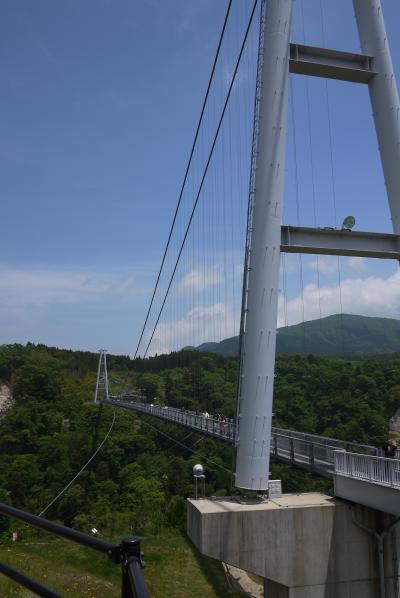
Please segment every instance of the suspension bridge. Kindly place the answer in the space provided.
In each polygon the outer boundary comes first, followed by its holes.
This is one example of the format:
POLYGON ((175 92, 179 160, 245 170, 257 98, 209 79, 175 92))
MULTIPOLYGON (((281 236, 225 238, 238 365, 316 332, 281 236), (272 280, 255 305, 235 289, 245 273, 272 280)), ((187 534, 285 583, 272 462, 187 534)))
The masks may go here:
MULTIPOLYGON (((270 453, 275 460, 300 468, 329 479, 339 476, 343 476, 367 483, 380 486, 382 491, 380 495, 372 497, 365 488, 356 495, 343 497, 376 508, 400 516, 400 495, 393 491, 400 491, 400 460, 389 458, 383 458, 381 449, 372 446, 309 434, 287 429, 272 427, 270 453)), ((148 415, 192 430, 224 442, 235 445, 235 427, 232 420, 223 421, 212 417, 171 407, 161 407, 119 397, 109 397, 102 400, 103 404, 135 411, 143 415, 148 415)))
MULTIPOLYGON (((255 89, 252 124, 246 131, 251 151, 247 166, 250 172, 246 233, 242 241, 244 255, 239 332, 239 368, 235 422, 172 408, 146 404, 134 396, 112 396, 109 391, 105 351, 101 351, 95 401, 165 420, 236 446, 235 486, 263 496, 263 501, 232 506, 232 501, 188 501, 188 533, 201 552, 264 576, 267 597, 380 596, 393 595, 399 574, 396 557, 389 567, 390 554, 394 555, 399 539, 394 531, 400 512, 400 460, 385 458, 373 447, 271 427, 279 289, 286 283, 284 254, 312 255, 317 256, 337 256, 340 304, 342 308, 340 256, 399 260, 400 208, 400 179, 397 174, 400 161, 400 104, 379 0, 353 0, 362 53, 347 52, 290 42, 292 0, 268 0, 260 3, 257 61, 253 74, 255 89), (349 215, 338 229, 329 96, 326 92, 331 165, 334 226, 317 226, 315 181, 313 177, 314 227, 300 225, 298 156, 295 142, 293 162, 295 177, 294 191, 298 225, 282 225, 289 96, 291 104, 292 134, 296 143, 292 74, 364 84, 369 92, 385 180, 393 232, 352 231, 356 220, 349 215), (286 498, 273 493, 275 481, 269 481, 270 457, 334 479, 335 499, 320 497, 286 498), (350 561, 363 557, 356 573, 340 557, 346 541, 350 561), (388 532, 395 534, 392 549, 383 550, 383 541, 388 532), (367 555, 374 537, 377 541, 377 563, 367 555), (300 565, 298 556, 287 547, 295 544, 309 568, 300 565), (296 520, 290 529, 281 510, 283 506, 296 520), (266 556, 268 543, 273 545, 273 562, 266 556), (264 530, 262 535, 246 533, 246 528, 264 530), (297 537, 313 537, 298 545, 297 537), (349 509, 348 505, 358 505, 366 510, 349 509), (378 529, 379 513, 385 514, 378 529), (327 533, 328 544, 321 543, 327 533)), ((233 242, 238 231, 240 204, 232 177, 235 154, 231 138, 224 137, 223 124, 232 129, 235 82, 251 30, 257 2, 254 3, 225 97, 208 142, 209 152, 192 184, 191 201, 186 209, 186 224, 172 252, 174 228, 179 217, 199 133, 221 45, 220 40, 179 199, 160 268, 135 355, 146 338, 143 356, 182 349, 189 328, 195 340, 211 340, 209 322, 225 324, 225 337, 238 302, 233 254, 241 245, 233 242), (223 255, 221 268, 210 257, 209 247, 223 255), (224 288, 224 301, 206 291, 224 288), (159 293, 159 309, 153 315, 153 326, 146 332, 159 293), (227 158, 231 168, 230 179, 226 180, 227 158), (221 206, 220 221, 216 209, 217 197, 221 206), (192 303, 183 297, 190 289, 192 303), (228 310, 228 288, 233 290, 228 310), (208 215, 205 197, 211 197, 208 215), (224 226, 230 217, 230 231, 224 226)), ((304 317, 303 263, 300 256, 301 308, 304 317)), ((307 86, 308 117, 310 121, 310 106, 307 86)), ((284 313, 287 318, 287 304, 284 298, 284 313)), ((310 158, 313 163, 311 135, 310 158)))
MULTIPOLYGON (((204 414, 147 404, 131 393, 110 393, 105 350, 101 349, 94 403, 132 410, 139 414, 154 417, 234 445, 236 453, 235 485, 243 491, 243 498, 188 500, 188 535, 202 553, 263 576, 268 598, 385 598, 398 597, 400 537, 396 527, 400 513, 400 460, 384 458, 376 447, 272 427, 276 338, 278 317, 288 324, 287 262, 291 254, 299 255, 300 300, 297 305, 303 322, 307 308, 303 255, 316 256, 316 304, 321 317, 323 302, 319 271, 321 255, 337 258, 339 312, 343 313, 341 257, 400 260, 399 240, 400 230, 400 104, 380 0, 353 0, 362 53, 318 47, 307 43, 302 13, 303 43, 291 42, 292 0, 255 0, 241 20, 236 17, 236 57, 225 63, 235 36, 224 47, 233 4, 229 0, 227 10, 162 260, 134 356, 147 357, 238 335, 239 344, 236 418, 222 421, 204 414), (339 218, 334 172, 331 105, 327 85, 325 91, 329 164, 332 200, 330 226, 318 220, 317 179, 311 130, 311 104, 307 85, 304 117, 308 125, 311 182, 310 227, 301 222, 299 134, 295 116, 295 86, 290 74, 352 83, 368 88, 386 187, 393 232, 354 231, 354 217, 339 218), (317 493, 292 496, 276 493, 276 480, 268 479, 271 458, 334 480, 334 498, 317 493), (295 216, 296 225, 284 224, 287 133, 292 133, 292 181, 289 187, 296 204, 288 213, 295 216), (214 76, 219 69, 222 76, 218 85, 214 76), (390 534, 392 544, 383 541, 390 534)), ((136 538, 120 547, 76 535, 75 540, 108 554, 111 559, 123 565, 123 596, 146 595, 140 574, 140 547, 136 538)), ((38 519, 18 515, 34 525, 42 525, 38 519)), ((66 531, 54 525, 50 531, 63 536, 66 531)), ((323 47, 325 43, 324 23, 321 19, 323 47)))

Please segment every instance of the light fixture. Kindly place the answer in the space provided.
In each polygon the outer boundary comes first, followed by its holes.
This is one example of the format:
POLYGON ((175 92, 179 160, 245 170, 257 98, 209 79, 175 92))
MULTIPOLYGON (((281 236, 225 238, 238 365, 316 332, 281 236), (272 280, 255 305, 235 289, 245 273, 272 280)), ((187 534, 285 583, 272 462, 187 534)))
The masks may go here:
POLYGON ((195 500, 199 499, 198 498, 198 482, 200 479, 200 484, 202 497, 204 500, 205 496, 205 479, 204 468, 201 464, 197 464, 193 466, 194 488, 194 492, 195 500))

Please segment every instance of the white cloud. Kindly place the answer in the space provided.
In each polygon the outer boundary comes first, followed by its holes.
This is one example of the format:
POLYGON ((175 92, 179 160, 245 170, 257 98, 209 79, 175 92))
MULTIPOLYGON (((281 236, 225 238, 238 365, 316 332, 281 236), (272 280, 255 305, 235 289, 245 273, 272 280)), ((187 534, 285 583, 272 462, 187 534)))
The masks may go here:
POLYGON ((360 257, 350 257, 345 260, 346 265, 349 269, 354 271, 355 272, 364 272, 367 270, 367 266, 366 261, 364 258, 360 257))
POLYGON ((206 289, 212 286, 216 286, 223 283, 224 279, 219 268, 215 267, 214 269, 208 270, 194 269, 185 274, 179 283, 178 289, 183 292, 198 292, 206 289))
POLYGON ((8 308, 45 308, 53 304, 65 304, 78 303, 84 301, 92 301, 105 295, 119 296, 132 293, 138 286, 135 281, 135 277, 126 273, 102 273, 67 270, 33 269, 12 268, 0 265, 0 306, 4 316, 8 308))
POLYGON ((300 254, 295 255, 288 253, 281 253, 281 272, 286 275, 298 272, 299 268, 299 260, 300 254))
POLYGON ((220 340, 230 337, 237 333, 238 316, 234 314, 231 307, 223 303, 218 303, 208 306, 197 306, 186 312, 182 318, 159 323, 150 347, 149 355, 164 353, 190 345, 198 345, 204 342, 220 340))
MULTIPOLYGON (((285 306, 283 294, 279 295, 278 318, 278 326, 285 326, 285 307, 287 315, 287 323, 290 325, 338 313, 345 313, 361 315, 400 318, 400 270, 387 278, 375 276, 348 278, 343 279, 341 285, 326 285, 318 287, 315 283, 304 286, 303 294, 288 301, 285 306)), ((159 324, 150 349, 150 354, 167 352, 188 345, 196 345, 209 341, 218 341, 238 333, 239 316, 230 307, 223 303, 217 303, 211 306, 198 306, 186 312, 183 317, 165 322, 159 324)))
POLYGON ((191 33, 195 28, 202 14, 208 9, 207 2, 184 2, 182 9, 179 13, 175 24, 178 30, 183 33, 191 33))
POLYGON ((132 348, 132 335, 142 323, 143 306, 147 302, 151 285, 148 272, 143 272, 142 266, 134 269, 126 268, 98 270, 94 269, 36 267, 31 269, 0 264, 0 343, 27 342, 42 343, 52 346, 72 347, 92 350, 104 345, 113 352, 118 353, 123 352, 128 353, 132 348))
MULTIPOLYGON (((236 89, 240 85, 246 83, 248 79, 248 74, 242 69, 238 69, 233 86, 233 89, 236 89)), ((230 86, 234 72, 234 70, 230 66, 226 65, 223 68, 223 78, 227 88, 230 86)))
MULTIPOLYGON (((361 278, 347 278, 342 281, 341 285, 321 286, 310 284, 304 287, 303 296, 299 295, 286 303, 287 321, 289 325, 303 321, 303 310, 305 321, 320 318, 320 307, 322 317, 337 313, 345 313, 372 316, 400 318, 400 272, 398 271, 387 278, 372 276, 361 278)), ((279 298, 279 306, 278 327, 286 324, 284 315, 285 311, 284 299, 282 294, 279 298)))
POLYGON ((337 258, 333 257, 327 257, 319 256, 306 265, 311 269, 317 271, 324 276, 328 277, 337 276, 338 274, 338 263, 337 258))
MULTIPOLYGON (((317 271, 324 276, 333 278, 338 276, 338 258, 334 256, 319 256, 307 263, 307 267, 313 271, 317 271)), ((345 257, 339 259, 340 269, 341 273, 362 273, 367 271, 367 264, 365 259, 360 257, 345 257)))

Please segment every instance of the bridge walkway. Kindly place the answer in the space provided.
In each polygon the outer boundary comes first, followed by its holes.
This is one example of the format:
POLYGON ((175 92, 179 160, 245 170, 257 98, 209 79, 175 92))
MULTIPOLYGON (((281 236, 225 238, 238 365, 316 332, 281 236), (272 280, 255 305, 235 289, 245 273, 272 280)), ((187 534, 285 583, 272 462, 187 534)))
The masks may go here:
MULTIPOLYGON (((378 455, 379 451, 376 447, 319 436, 276 427, 272 427, 271 442, 271 453, 276 460, 288 464, 302 468, 327 478, 333 478, 335 450, 341 449, 351 453, 370 455, 378 455)), ((102 400, 103 403, 132 410, 156 417, 197 431, 218 440, 233 444, 235 433, 233 420, 222 421, 205 415, 170 407, 161 407, 133 400, 122 399, 117 397, 111 397, 107 400, 102 400)))
MULTIPOLYGON (((400 516, 400 460, 381 457, 381 450, 375 447, 281 428, 272 427, 271 440, 271 453, 275 460, 301 468, 326 478, 333 479, 336 496, 389 513, 400 516)), ((112 396, 101 403, 132 410, 195 430, 218 440, 234 444, 235 431, 233 420, 222 421, 204 414, 200 414, 171 407, 161 407, 137 401, 133 394, 130 398, 112 396)))

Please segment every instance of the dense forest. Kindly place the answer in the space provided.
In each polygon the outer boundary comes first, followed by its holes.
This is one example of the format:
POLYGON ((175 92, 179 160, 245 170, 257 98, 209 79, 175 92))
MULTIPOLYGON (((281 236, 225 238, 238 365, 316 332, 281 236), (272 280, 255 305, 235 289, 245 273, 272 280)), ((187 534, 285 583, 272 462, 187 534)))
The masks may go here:
MULTIPOLYGON (((94 526, 110 536, 121 530, 155 534, 161 529, 184 526, 185 499, 192 491, 191 469, 196 461, 205 464, 207 479, 207 493, 223 495, 232 491, 231 482, 232 449, 224 444, 149 417, 141 417, 124 410, 115 410, 111 407, 93 405, 98 355, 84 352, 74 352, 29 344, 0 346, 0 381, 11 388, 14 402, 1 421, 0 500, 39 514, 81 468, 112 426, 110 435, 99 454, 65 494, 46 512, 46 516, 87 531, 94 526)), ((389 419, 397 409, 400 390, 400 357, 395 357, 352 361, 312 356, 282 355, 277 357, 274 409, 274 425, 381 446, 387 438, 389 419)), ((128 389, 140 392, 148 401, 212 413, 221 412, 231 418, 234 414, 236 360, 193 351, 182 352, 131 361, 127 356, 108 356, 109 374, 114 394, 128 389)), ((285 492, 326 487, 327 482, 312 479, 304 473, 275 464, 272 475, 282 478, 285 492)), ((1 520, 1 532, 7 532, 9 520, 1 520)))
MULTIPOLYGON (((206 494, 222 495, 238 492, 232 485, 233 449, 227 445, 148 416, 93 403, 98 361, 98 354, 58 349, 29 344, 0 346, 0 387, 6 385, 13 397, 12 406, 0 415, 0 500, 37 514, 45 509, 44 516, 89 533, 94 526, 103 537, 116 540, 129 533, 143 534, 146 539, 143 546, 149 565, 145 572, 152 595, 188 596, 189 587, 193 595, 223 597, 237 594, 228 588, 219 565, 198 555, 185 537, 185 499, 193 492, 192 466, 199 461, 206 467, 206 494), (83 467, 106 436, 106 440, 100 451, 69 488, 47 509, 49 505, 83 467), (182 566, 177 573, 175 554, 179 556, 182 566)), ((387 439, 389 419, 397 409, 400 390, 400 356, 355 361, 296 354, 277 356, 273 421, 275 425, 356 441, 380 445, 387 439)), ((213 354, 187 350, 145 359, 132 360, 126 356, 108 356, 109 377, 113 394, 134 390, 142 395, 146 401, 200 411, 219 412, 233 418, 237 360, 213 354)), ((81 596, 81 583, 85 584, 89 596, 119 596, 119 573, 104 561, 72 546, 63 544, 6 518, 0 518, 0 560, 14 566, 17 560, 24 571, 50 585, 73 597, 81 596), (11 550, 10 531, 19 533, 18 551, 11 550), (65 577, 60 578, 60 564, 65 577)), ((281 479, 285 493, 318 490, 329 491, 330 483, 284 465, 271 464, 272 478, 281 479)), ((0 595, 19 596, 14 586, 0 577, 0 595)))
MULTIPOLYGON (((274 425, 337 438, 380 446, 387 440, 389 420, 400 405, 400 357, 396 355, 358 361, 295 354, 291 355, 278 355, 276 360, 274 406, 274 425)), ((233 418, 236 375, 236 359, 213 354, 198 354, 188 351, 142 360, 135 366, 138 372, 135 379, 137 388, 151 401, 156 395, 162 404, 213 413, 221 411, 233 418)))

